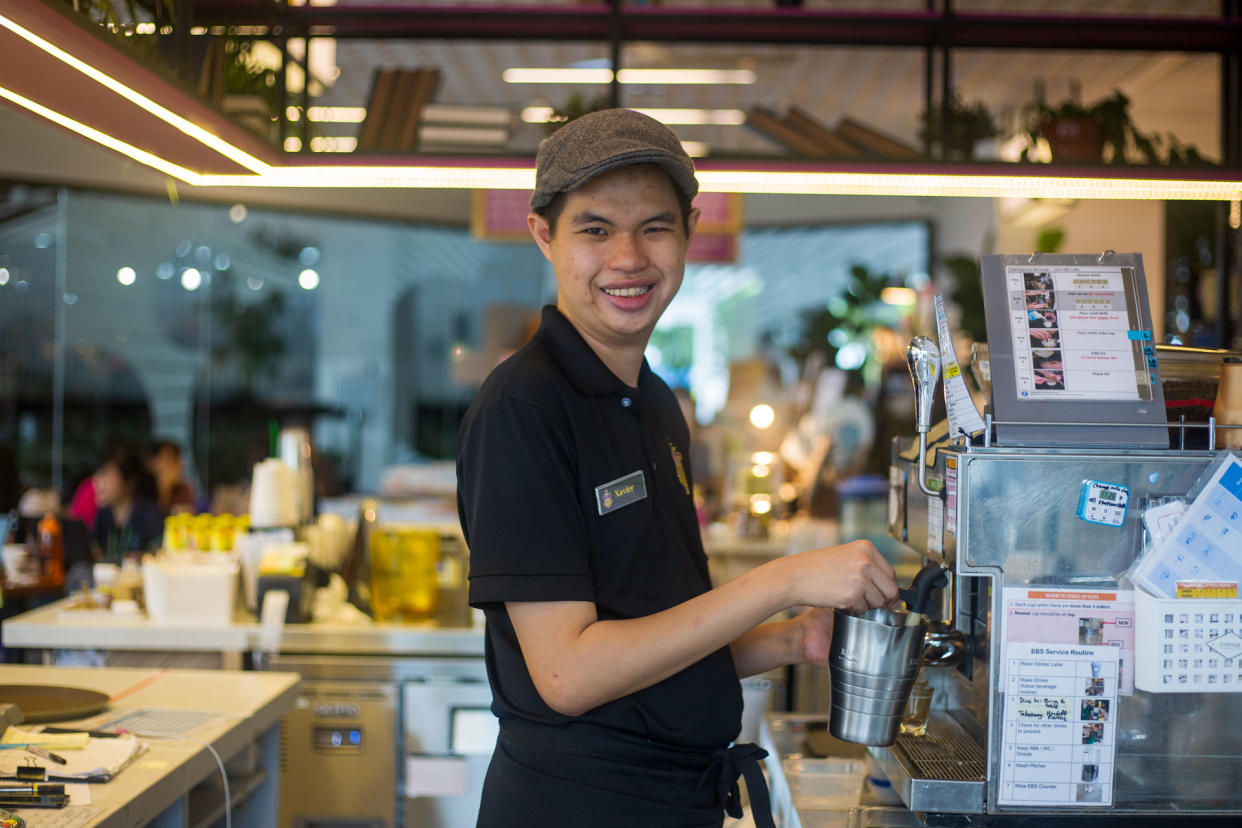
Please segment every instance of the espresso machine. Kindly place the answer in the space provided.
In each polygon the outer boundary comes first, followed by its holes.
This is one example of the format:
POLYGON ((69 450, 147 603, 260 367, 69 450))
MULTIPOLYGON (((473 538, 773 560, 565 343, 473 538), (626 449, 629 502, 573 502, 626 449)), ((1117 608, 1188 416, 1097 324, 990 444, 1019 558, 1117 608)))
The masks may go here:
MULTIPOLYGON (((1185 449, 1185 436, 1200 424, 1168 426, 1156 360, 1150 348, 1150 321, 1139 256, 983 257, 984 290, 991 357, 990 401, 980 433, 949 435, 948 422, 930 423, 941 353, 931 340, 917 336, 907 352, 916 393, 916 435, 892 441, 888 532, 928 562, 940 562, 951 572, 924 650, 924 674, 935 672, 939 686, 925 735, 870 749, 906 804, 929 825, 1038 825, 1142 818, 1141 824, 1242 824, 1242 716, 1242 600, 1153 599, 1131 585, 1126 574, 1153 538, 1144 516, 1158 504, 1188 499, 1223 454, 1215 449, 1216 424, 1203 424, 1207 448, 1185 449), (1102 361, 1107 348, 1096 348, 1110 319, 1117 321, 1118 372, 1138 383, 1109 396, 1109 377, 1084 385, 1073 372, 1076 358, 1102 361), (1031 293, 1055 293, 1060 327, 1026 328, 1050 317, 1031 293), (1031 394, 1037 377, 1063 387, 1031 394), (1045 357, 1049 341, 1065 348, 1059 361, 1045 357), (1071 354, 1075 336, 1093 348, 1071 354)), ((945 361, 946 384, 960 373, 954 357, 945 361)), ((1242 553, 1242 533, 1225 542, 1242 553)))

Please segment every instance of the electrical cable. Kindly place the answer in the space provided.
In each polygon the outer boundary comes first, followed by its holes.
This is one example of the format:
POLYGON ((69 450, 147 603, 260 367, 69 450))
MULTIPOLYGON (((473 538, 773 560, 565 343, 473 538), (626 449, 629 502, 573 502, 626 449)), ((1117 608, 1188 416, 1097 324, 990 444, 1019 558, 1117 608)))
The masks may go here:
POLYGON ((186 736, 153 736, 134 733, 138 738, 156 741, 186 741, 202 746, 213 756, 219 770, 223 786, 225 828, 232 828, 231 819, 232 804, 228 778, 224 763, 216 749, 209 742, 186 736))

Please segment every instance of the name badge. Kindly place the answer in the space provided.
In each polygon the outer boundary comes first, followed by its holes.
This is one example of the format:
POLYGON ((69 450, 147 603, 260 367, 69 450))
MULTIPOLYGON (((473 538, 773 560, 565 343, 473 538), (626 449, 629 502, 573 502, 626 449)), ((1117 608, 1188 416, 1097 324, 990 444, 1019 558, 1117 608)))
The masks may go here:
POLYGON ((623 507, 646 498, 645 478, 642 469, 606 484, 596 487, 595 493, 599 515, 604 515, 623 507))

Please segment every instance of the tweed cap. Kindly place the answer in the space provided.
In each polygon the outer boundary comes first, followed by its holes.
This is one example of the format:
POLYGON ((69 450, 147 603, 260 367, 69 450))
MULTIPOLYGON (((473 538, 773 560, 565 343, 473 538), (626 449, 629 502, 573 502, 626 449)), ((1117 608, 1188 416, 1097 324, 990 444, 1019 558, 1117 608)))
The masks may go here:
POLYGON ((545 206, 559 193, 573 191, 605 172, 627 165, 650 163, 660 166, 689 200, 699 192, 693 163, 675 134, 659 121, 635 111, 626 109, 609 109, 588 114, 573 120, 541 142, 537 155, 535 188, 530 201, 531 208, 536 210, 545 206))

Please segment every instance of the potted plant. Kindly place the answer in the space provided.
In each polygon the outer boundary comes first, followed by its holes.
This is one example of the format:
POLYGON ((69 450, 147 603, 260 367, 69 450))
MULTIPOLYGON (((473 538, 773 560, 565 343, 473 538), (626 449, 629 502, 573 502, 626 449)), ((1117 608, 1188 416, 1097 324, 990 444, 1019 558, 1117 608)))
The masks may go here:
POLYGON ((920 139, 928 150, 935 146, 940 146, 942 158, 957 160, 969 160, 973 158, 975 146, 978 141, 994 137, 998 134, 995 119, 984 103, 978 101, 966 103, 955 93, 943 106, 930 108, 921 115, 920 139))
POLYGON ((1024 114, 1029 146, 1022 151, 1021 160, 1029 160, 1031 150, 1040 138, 1047 140, 1054 163, 1099 163, 1104 160, 1106 148, 1108 163, 1123 164, 1135 159, 1147 164, 1204 164, 1204 160, 1193 146, 1183 144, 1170 134, 1165 138, 1144 133, 1136 127, 1129 113, 1130 99, 1119 90, 1089 106, 1081 105, 1076 84, 1071 86, 1070 97, 1056 106, 1050 106, 1041 98, 1026 107, 1024 114))

